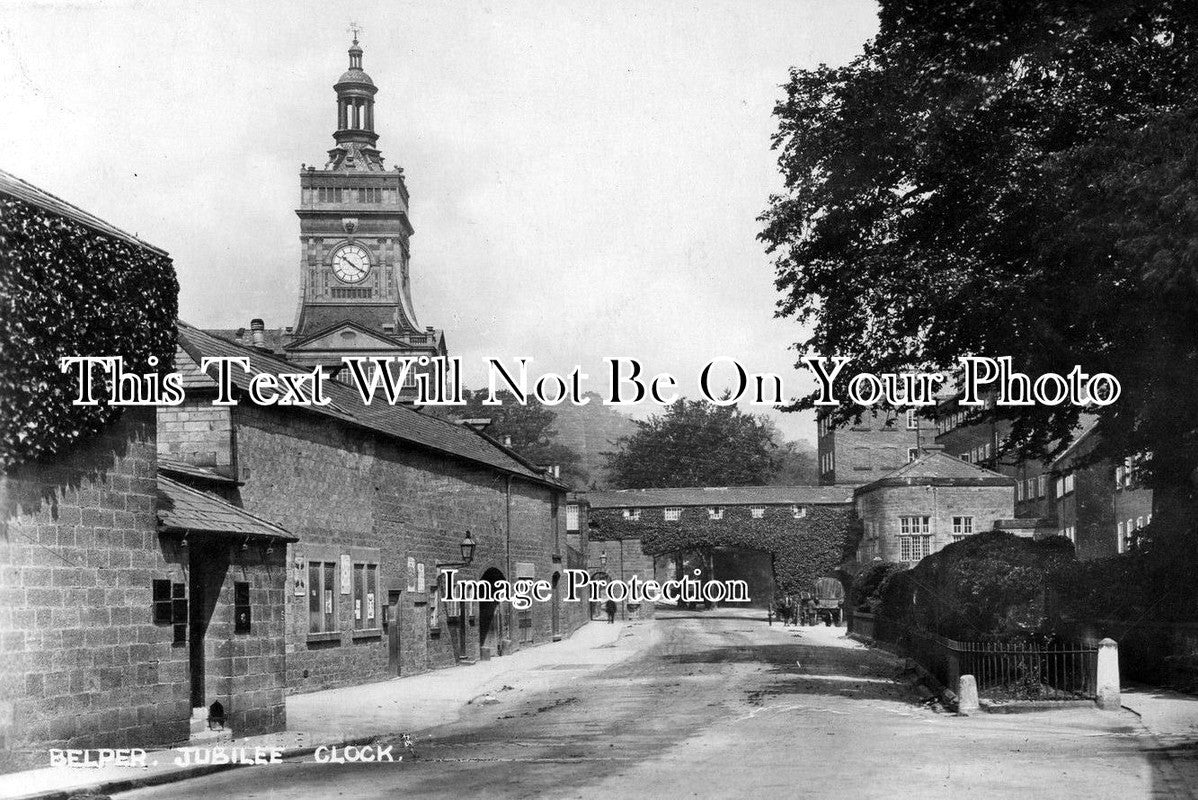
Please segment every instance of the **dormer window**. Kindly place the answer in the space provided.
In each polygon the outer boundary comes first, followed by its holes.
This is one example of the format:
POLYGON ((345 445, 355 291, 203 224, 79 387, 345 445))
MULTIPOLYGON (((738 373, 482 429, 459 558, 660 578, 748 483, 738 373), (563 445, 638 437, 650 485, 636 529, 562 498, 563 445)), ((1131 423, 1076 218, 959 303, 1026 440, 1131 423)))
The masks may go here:
POLYGON ((754 519, 760 519, 764 517, 765 507, 763 506, 751 506, 750 509, 751 517, 754 519))
POLYGON ((641 517, 641 509, 637 508, 627 508, 623 510, 623 517, 628 520, 633 521, 639 521, 641 517))
POLYGON ((807 511, 806 507, 798 505, 791 505, 791 513, 794 519, 801 519, 807 517, 807 511))
POLYGON ((712 520, 723 520, 724 508, 721 506, 712 506, 707 508, 709 519, 712 520))

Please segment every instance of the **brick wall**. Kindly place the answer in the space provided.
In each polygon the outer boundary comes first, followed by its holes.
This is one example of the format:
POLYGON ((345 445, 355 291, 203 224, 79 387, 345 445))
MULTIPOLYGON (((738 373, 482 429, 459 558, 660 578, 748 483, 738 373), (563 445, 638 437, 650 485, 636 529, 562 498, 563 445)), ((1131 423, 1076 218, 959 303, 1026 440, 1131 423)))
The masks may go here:
POLYGON ((172 627, 153 625, 151 613, 151 579, 185 580, 179 555, 163 547, 158 538, 155 498, 156 464, 153 412, 128 409, 121 419, 93 439, 51 460, 21 467, 4 479, 5 531, 0 544, 0 648, 5 666, 0 672, 0 758, 7 769, 46 762, 45 747, 115 747, 166 744, 187 739, 190 710, 186 648, 172 645, 172 627))

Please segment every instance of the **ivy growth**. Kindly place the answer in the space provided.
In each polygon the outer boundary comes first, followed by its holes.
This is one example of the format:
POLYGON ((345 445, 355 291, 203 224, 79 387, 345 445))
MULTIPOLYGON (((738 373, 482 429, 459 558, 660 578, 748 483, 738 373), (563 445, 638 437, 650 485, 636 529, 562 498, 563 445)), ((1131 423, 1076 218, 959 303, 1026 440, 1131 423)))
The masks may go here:
POLYGON ((101 403, 95 406, 72 406, 77 390, 75 374, 61 372, 58 359, 69 356, 122 356, 127 372, 164 374, 173 367, 178 285, 172 263, 167 256, 116 236, 100 233, 77 221, 15 197, 0 194, 0 352, 0 468, 51 455, 98 430, 117 416, 120 409, 104 403, 105 391, 98 392, 101 403), (157 357, 157 366, 151 368, 149 358, 157 357))
POLYGON ((815 581, 824 576, 834 576, 838 567, 850 557, 854 544, 849 507, 807 506, 805 516, 797 519, 788 507, 766 507, 762 518, 754 519, 748 507, 725 507, 722 520, 710 519, 706 508, 683 508, 678 521, 666 521, 661 508, 643 509, 640 520, 625 519, 619 509, 591 509, 591 540, 640 539, 643 552, 648 555, 659 555, 672 552, 713 547, 729 547, 759 550, 772 554, 776 591, 783 595, 813 590, 815 581))

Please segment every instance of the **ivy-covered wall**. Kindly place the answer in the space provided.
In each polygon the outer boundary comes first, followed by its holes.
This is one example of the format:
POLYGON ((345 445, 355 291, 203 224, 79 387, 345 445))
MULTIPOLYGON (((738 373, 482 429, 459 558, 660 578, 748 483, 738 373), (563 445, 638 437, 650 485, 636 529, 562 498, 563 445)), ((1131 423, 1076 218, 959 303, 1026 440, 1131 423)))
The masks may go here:
POLYGON ((725 506, 722 520, 710 519, 706 507, 685 507, 678 521, 665 521, 663 508, 642 508, 639 520, 625 519, 622 509, 590 509, 591 541, 640 538, 645 554, 656 555, 683 550, 711 547, 737 547, 764 551, 773 554, 775 584, 778 592, 788 595, 811 590, 817 578, 836 575, 838 566, 853 558, 857 538, 850 504, 808 506, 804 517, 796 519, 789 506, 766 507, 762 518, 754 519, 749 507, 725 506))
POLYGON ((0 191, 0 469, 50 455, 96 432, 116 417, 120 409, 107 405, 73 406, 77 391, 75 374, 60 371, 58 360, 66 356, 124 356, 127 372, 162 374, 172 369, 178 285, 172 262, 165 254, 114 235, 100 232, 72 218, 0 191), (158 357, 157 366, 150 366, 150 356, 158 357))

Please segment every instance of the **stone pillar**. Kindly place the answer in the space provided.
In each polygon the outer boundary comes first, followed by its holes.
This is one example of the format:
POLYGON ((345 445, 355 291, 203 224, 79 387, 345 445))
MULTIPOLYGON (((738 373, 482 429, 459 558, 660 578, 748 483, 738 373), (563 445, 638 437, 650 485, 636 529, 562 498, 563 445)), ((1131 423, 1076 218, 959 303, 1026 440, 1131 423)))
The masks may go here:
POLYGON ((1096 694, 1099 707, 1108 710, 1119 710, 1121 706, 1118 649, 1117 643, 1109 638, 1104 638, 1098 645, 1096 680, 1096 694))
POLYGON ((975 676, 966 674, 959 677, 957 690, 958 700, 958 713, 969 714, 978 711, 980 707, 975 676))

